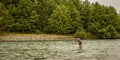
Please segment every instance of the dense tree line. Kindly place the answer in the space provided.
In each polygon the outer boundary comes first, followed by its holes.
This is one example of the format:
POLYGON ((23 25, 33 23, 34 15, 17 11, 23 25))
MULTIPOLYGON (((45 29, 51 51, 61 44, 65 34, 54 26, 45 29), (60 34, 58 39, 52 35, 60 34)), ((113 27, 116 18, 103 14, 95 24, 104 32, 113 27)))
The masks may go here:
POLYGON ((0 30, 1 34, 3 32, 28 33, 36 33, 57 34, 71 34, 75 36, 75 37, 88 38, 92 37, 101 38, 117 38, 119 37, 120 29, 120 15, 117 13, 115 8, 111 6, 107 6, 101 5, 97 2, 93 3, 91 3, 87 0, 83 1, 79 0, 0 0, 0 30))

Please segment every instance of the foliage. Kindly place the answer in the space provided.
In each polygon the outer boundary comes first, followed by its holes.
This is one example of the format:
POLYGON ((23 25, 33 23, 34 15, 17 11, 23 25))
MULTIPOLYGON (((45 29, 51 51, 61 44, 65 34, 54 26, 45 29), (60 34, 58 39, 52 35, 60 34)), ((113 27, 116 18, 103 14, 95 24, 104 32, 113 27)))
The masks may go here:
POLYGON ((77 30, 75 34, 73 35, 77 38, 85 39, 87 36, 85 31, 83 30, 77 30))
POLYGON ((114 27, 110 25, 108 25, 108 26, 100 30, 99 31, 100 35, 98 35, 102 38, 114 38, 119 35, 118 34, 118 33, 114 27))
POLYGON ((12 24, 11 16, 10 16, 8 11, 2 3, 0 3, 0 32, 6 31, 6 32, 10 29, 8 28, 9 26, 10 25, 12 24))
POLYGON ((120 15, 117 13, 115 8, 111 6, 107 6, 101 5, 97 2, 93 3, 91 3, 87 0, 84 1, 80 0, 0 0, 0 33, 4 32, 8 33, 6 32, 14 33, 12 32, 27 33, 34 33, 41 34, 39 33, 55 34, 74 34, 75 37, 86 38, 87 38, 87 33, 91 34, 89 35, 94 35, 95 37, 104 38, 116 38, 120 37, 120 15))
POLYGON ((71 26, 72 19, 70 18, 70 14, 68 8, 64 5, 58 5, 57 8, 53 11, 53 15, 52 13, 48 21, 48 26, 46 28, 48 32, 48 33, 52 33, 63 34, 67 34, 71 32, 72 30, 72 24, 71 26))

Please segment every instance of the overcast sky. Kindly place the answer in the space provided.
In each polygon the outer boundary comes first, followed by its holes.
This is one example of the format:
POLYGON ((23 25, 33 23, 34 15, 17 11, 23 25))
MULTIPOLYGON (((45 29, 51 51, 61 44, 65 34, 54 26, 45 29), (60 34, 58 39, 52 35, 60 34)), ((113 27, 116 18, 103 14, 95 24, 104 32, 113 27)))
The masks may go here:
POLYGON ((109 5, 113 6, 114 7, 119 11, 120 11, 120 0, 89 0, 90 2, 94 2, 98 1, 100 4, 109 5))

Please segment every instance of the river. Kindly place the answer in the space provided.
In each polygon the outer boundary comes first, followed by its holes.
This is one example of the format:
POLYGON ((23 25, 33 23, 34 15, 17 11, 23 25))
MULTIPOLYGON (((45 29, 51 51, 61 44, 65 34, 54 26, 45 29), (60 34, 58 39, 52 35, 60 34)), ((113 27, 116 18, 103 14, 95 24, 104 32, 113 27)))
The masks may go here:
POLYGON ((83 48, 81 49, 79 49, 77 44, 73 41, 38 41, 16 42, 0 42, 0 60, 120 60, 120 42, 119 38, 118 40, 112 39, 114 40, 82 40, 83 44, 83 48))

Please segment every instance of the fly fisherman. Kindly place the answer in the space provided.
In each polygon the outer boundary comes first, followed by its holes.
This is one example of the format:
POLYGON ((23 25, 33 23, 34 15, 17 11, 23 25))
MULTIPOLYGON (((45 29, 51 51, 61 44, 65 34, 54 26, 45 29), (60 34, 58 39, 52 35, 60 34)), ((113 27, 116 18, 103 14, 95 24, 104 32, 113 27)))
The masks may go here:
POLYGON ((80 49, 82 49, 82 42, 80 38, 76 38, 75 41, 79 46, 80 49))

